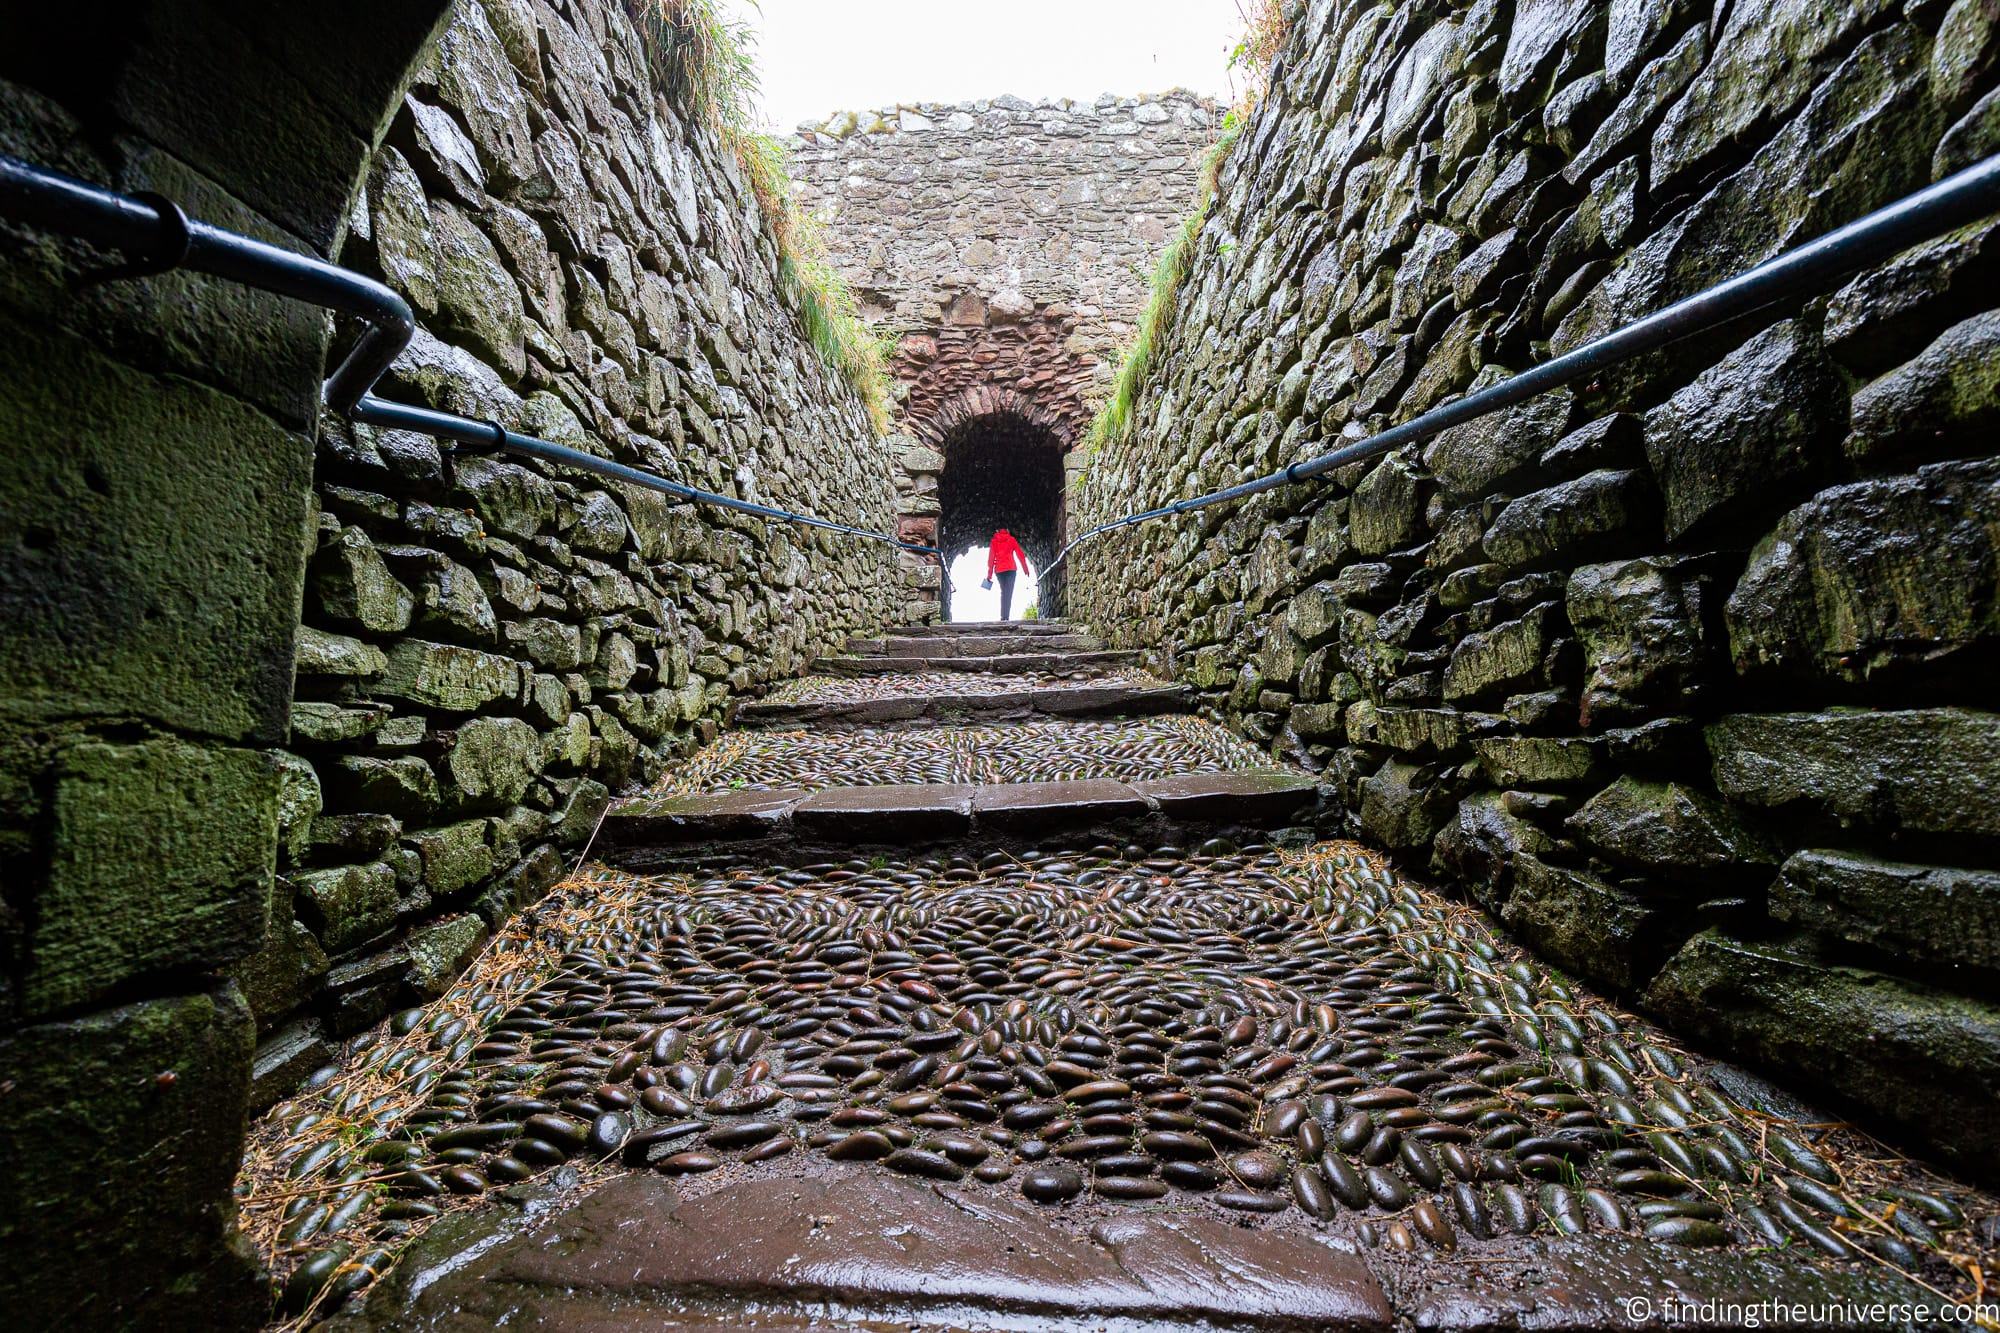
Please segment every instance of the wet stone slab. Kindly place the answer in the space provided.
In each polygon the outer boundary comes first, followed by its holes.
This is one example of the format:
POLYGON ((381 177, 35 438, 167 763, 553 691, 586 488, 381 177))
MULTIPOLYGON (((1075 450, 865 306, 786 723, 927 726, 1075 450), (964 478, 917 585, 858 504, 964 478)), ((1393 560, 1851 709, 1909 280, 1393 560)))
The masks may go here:
POLYGON ((509 1237, 501 1227, 427 1247, 409 1260, 418 1280, 387 1283, 364 1312, 335 1328, 454 1328, 473 1318, 500 1325, 587 1327, 614 1316, 665 1322, 753 1315, 819 1326, 869 1321, 939 1327, 1075 1328, 1078 1321, 1360 1330, 1387 1329, 1392 1312, 1362 1260, 1305 1236, 1230 1227, 1206 1218, 1126 1216, 1082 1228, 1005 1196, 848 1170, 812 1180, 759 1180, 707 1190, 638 1174, 615 1180, 568 1208, 509 1237), (505 1238, 455 1271, 449 1264, 497 1231, 505 1238))
MULTIPOLYGON (((842 1176, 948 1190, 953 1209, 1060 1218, 1071 1237, 1128 1219, 1240 1229, 1365 1258, 1398 1309, 1434 1327, 1595 1327, 1588 1314, 1650 1273, 1632 1255, 1711 1255, 1696 1291, 1774 1282, 1776 1291, 1816 1296, 1893 1263, 1940 1283, 1956 1279, 1936 1251, 1978 1252, 1993 1202, 1927 1176, 1847 1132, 1776 1119, 1723 1093, 1710 1070, 1647 1026, 1512 950, 1476 915, 1396 876, 1355 847, 1053 845, 990 855, 763 864, 716 857, 697 869, 643 877, 593 869, 527 912, 441 1001, 363 1039, 259 1128, 243 1208, 300 1308, 357 1291, 437 1215, 494 1207, 506 1189, 580 1166, 592 1180, 659 1179, 684 1192, 842 1176), (1532 1247, 1562 1241, 1565 1269, 1532 1247)), ((970 1241, 906 1246, 929 1294, 957 1292, 974 1315, 1016 1288, 1020 1259, 970 1241)), ((577 1285, 612 1304, 572 1327, 607 1327, 605 1310, 657 1296, 603 1286, 609 1267, 577 1285)), ((716 1250, 709 1259, 749 1274, 770 1257, 716 1250)), ((566 1283, 558 1269, 520 1270, 508 1282, 566 1283)), ((592 1243, 545 1251, 588 1267, 592 1243)), ((952 1315, 945 1325, 990 1328, 998 1320, 952 1315)), ((825 1248, 842 1252, 835 1209, 825 1248)), ((1378 1315, 1361 1286, 1338 1288, 1378 1315)))

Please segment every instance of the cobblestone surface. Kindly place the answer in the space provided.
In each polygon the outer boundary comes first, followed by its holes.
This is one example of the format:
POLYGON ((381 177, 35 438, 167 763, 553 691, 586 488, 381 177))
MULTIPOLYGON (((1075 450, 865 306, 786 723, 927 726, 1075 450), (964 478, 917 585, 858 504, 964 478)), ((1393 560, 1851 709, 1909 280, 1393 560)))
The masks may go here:
POLYGON ((668 796, 735 790, 807 789, 900 783, 1009 783, 1101 778, 1130 781, 1169 775, 1244 771, 1268 766, 1252 748, 1211 722, 1178 715, 1126 722, 1042 722, 985 727, 913 729, 861 728, 841 732, 779 731, 731 734, 704 748, 667 775, 654 794, 668 796))
POLYGON ((593 870, 531 912, 449 996, 354 1044, 345 1062, 264 1126, 267 1172, 247 1201, 253 1230, 275 1236, 281 1266, 299 1266, 301 1305, 331 1252, 364 1274, 386 1265, 394 1240, 454 1205, 566 1163, 682 1176, 783 1174, 843 1163, 1095 1213, 1157 1206, 1337 1232, 1359 1246, 1452 1257, 1523 1234, 1633 1234, 1671 1246, 1797 1250, 1934 1272, 1936 1251, 1974 1246, 1967 1220, 1991 1208, 1839 1131, 1788 1122, 1752 1091, 1501 942, 1478 914, 1404 881, 1351 843, 1302 850, 1091 846, 890 863, 716 864, 651 878, 593 870))
POLYGON ((765 702, 791 704, 838 703, 926 694, 945 695, 995 695, 1031 690, 1110 686, 1138 688, 1163 688, 1171 684, 1140 671, 1114 668, 1053 673, 901 672, 878 675, 846 676, 814 675, 790 682, 767 694, 765 702))

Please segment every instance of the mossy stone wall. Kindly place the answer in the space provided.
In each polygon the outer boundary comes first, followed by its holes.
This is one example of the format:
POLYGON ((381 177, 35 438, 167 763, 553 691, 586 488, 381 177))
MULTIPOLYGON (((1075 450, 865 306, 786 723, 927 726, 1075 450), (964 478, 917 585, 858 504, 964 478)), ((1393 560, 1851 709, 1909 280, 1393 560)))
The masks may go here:
MULTIPOLYGON (((1071 610, 1199 688, 1210 710, 1322 774, 1361 835, 1458 887, 1545 956, 1671 1020, 1691 1038, 1812 1084, 1910 1145, 1992 1179, 2000 1153, 2000 956, 1991 927, 2000 892, 2000 724, 1990 683, 2000 660, 2000 465, 1994 455, 2000 232, 1990 220, 1910 250, 1812 301, 1756 316, 1310 485, 1121 532, 1072 556, 1071 610)), ((1554 356, 2000 150, 2000 38, 1985 0, 1821 4, 1802 0, 1315 1, 1298 6, 1266 100, 1225 165, 1171 329, 1133 415, 1137 429, 1094 456, 1073 499, 1077 527, 1223 486, 1372 432, 1554 356)))

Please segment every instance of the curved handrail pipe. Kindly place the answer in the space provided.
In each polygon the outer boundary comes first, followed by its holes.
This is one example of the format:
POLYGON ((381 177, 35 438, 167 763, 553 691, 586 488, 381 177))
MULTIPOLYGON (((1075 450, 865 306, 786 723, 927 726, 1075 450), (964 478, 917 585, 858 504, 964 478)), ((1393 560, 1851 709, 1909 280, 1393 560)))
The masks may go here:
POLYGON ((1432 409, 1404 423, 1239 484, 1092 526, 1067 543, 1048 567, 1051 572, 1082 542, 1118 529, 1235 500, 1305 480, 1418 441, 1543 392, 1582 380, 1620 363, 1773 305, 1825 292, 1835 280, 1896 255, 1906 249, 2000 210, 2000 155, 1995 155, 1760 265, 1508 379, 1432 409))
POLYGON ((372 389, 412 339, 417 326, 407 301, 383 283, 313 256, 304 255, 190 218, 169 200, 151 194, 122 194, 0 154, 0 217, 72 236, 130 255, 133 263, 98 277, 128 277, 187 268, 349 315, 363 322, 364 331, 323 386, 322 398, 329 411, 359 423, 425 432, 464 447, 513 453, 658 491, 683 500, 883 542, 918 554, 942 557, 937 547, 905 542, 893 535, 700 489, 589 452, 509 430, 497 423, 379 398, 372 389))

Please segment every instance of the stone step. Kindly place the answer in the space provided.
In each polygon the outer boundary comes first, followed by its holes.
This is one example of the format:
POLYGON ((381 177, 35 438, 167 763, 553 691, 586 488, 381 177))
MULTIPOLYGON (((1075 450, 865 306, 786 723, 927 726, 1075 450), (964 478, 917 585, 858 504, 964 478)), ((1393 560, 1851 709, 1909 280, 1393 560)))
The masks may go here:
POLYGON ((1691 1251, 1621 1235, 1468 1243, 1474 1253, 1401 1255, 1335 1244, 1304 1228, 1256 1227, 1182 1208, 1070 1215, 968 1185, 918 1183, 855 1164, 828 1163, 804 1178, 623 1174, 565 1196, 545 1184, 522 1187, 529 1203, 460 1214, 433 1226, 369 1295, 320 1327, 333 1333, 513 1326, 594 1332, 627 1327, 853 1331, 891 1327, 923 1333, 1001 1328, 1029 1333, 1085 1328, 1325 1330, 1329 1331, 1694 1328, 1741 1327, 1741 1317, 1711 1310, 1763 1307, 1771 1328, 1910 1328, 1925 1292, 1878 1269, 1824 1270, 1798 1254, 1691 1251))
POLYGON ((617 861, 620 852, 725 840, 791 837, 802 842, 871 845, 948 841, 979 835, 1035 835, 1054 831, 1163 821, 1224 827, 1277 828, 1293 823, 1315 803, 1316 781, 1303 775, 1266 771, 1174 776, 1128 783, 1105 779, 1001 784, 915 784, 727 792, 686 796, 631 798, 615 803, 605 821, 598 844, 608 858, 617 861))
POLYGON ((923 657, 970 657, 1062 651, 1101 651, 1105 649, 1103 641, 1088 632, 1031 635, 1011 634, 928 636, 903 636, 849 639, 845 652, 852 656, 923 657))
POLYGON ((985 656, 839 656, 819 659, 811 665, 813 674, 863 675, 926 671, 952 671, 1022 673, 1043 673, 1106 669, 1137 665, 1139 653, 1129 650, 1093 650, 1085 651, 1008 653, 985 656))
POLYGON ((930 637, 960 635, 987 635, 999 633, 1030 635, 1058 635, 1068 633, 1088 633, 1088 627, 1061 620, 1014 621, 973 621, 943 622, 927 625, 910 625, 890 627, 882 631, 883 635, 894 637, 930 637))
POLYGON ((927 692, 847 701, 794 703, 755 701, 740 704, 734 718, 735 725, 748 728, 794 728, 846 724, 958 724, 1029 719, 1038 717, 1089 718, 1153 715, 1190 712, 1193 698, 1183 686, 1084 685, 1068 687, 1034 687, 985 693, 927 692))

